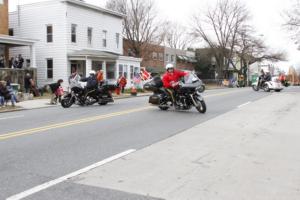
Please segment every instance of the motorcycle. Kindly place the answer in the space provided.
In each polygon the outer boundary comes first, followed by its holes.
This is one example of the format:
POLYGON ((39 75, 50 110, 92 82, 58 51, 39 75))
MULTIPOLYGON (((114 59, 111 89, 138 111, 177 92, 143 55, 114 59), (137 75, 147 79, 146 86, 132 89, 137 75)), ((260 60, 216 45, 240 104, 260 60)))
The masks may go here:
POLYGON ((153 91, 153 95, 149 96, 149 103, 158 106, 162 110, 167 110, 174 106, 176 110, 189 110, 193 106, 201 113, 206 113, 206 105, 204 100, 201 94, 204 90, 203 84, 201 80, 191 71, 186 77, 185 75, 184 80, 179 82, 179 86, 175 93, 174 92, 175 103, 173 103, 171 96, 163 86, 163 82, 159 76, 154 77, 154 78, 144 85, 144 89, 147 90, 153 91))
POLYGON ((256 82, 252 83, 252 89, 255 91, 259 91, 259 89, 261 89, 265 91, 266 92, 270 92, 270 90, 275 90, 273 91, 280 92, 283 88, 283 87, 279 80, 275 78, 274 80, 274 78, 269 80, 270 81, 266 81, 262 83, 261 82, 259 78, 259 76, 256 80, 256 82))
POLYGON ((61 103, 62 107, 67 108, 71 107, 73 104, 77 104, 82 106, 87 105, 94 105, 92 104, 97 103, 100 105, 105 105, 110 102, 114 102, 114 100, 111 93, 115 90, 117 86, 114 84, 109 83, 106 81, 97 86, 96 88, 89 90, 87 90, 79 85, 71 87, 70 92, 67 92, 63 97, 61 101, 61 103))

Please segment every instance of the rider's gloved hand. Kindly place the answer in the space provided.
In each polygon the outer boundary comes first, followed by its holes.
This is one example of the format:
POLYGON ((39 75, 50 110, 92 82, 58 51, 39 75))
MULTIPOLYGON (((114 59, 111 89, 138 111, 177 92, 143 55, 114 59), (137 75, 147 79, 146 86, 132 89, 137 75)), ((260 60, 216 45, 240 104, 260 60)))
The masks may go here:
POLYGON ((172 82, 171 85, 173 87, 177 87, 179 84, 179 82, 172 82))

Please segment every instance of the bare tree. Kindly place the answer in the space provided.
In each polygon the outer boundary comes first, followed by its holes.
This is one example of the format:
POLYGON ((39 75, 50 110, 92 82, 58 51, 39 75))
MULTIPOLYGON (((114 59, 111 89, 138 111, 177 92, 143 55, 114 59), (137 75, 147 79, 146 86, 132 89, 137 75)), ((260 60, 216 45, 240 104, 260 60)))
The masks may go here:
POLYGON ((190 47, 195 39, 192 35, 188 33, 187 28, 177 23, 172 22, 168 22, 165 27, 166 27, 164 32, 165 34, 164 42, 166 46, 168 46, 172 48, 177 49, 185 50, 190 47))
POLYGON ((147 48, 149 44, 160 44, 162 41, 164 36, 163 31, 160 27, 164 27, 158 23, 157 16, 155 10, 154 2, 151 0, 109 0, 106 5, 106 8, 119 12, 124 14, 124 27, 123 32, 124 36, 128 41, 130 48, 135 56, 139 57, 143 57, 143 53, 147 48))
POLYGON ((300 30, 300 1, 298 0, 297 0, 293 6, 288 10, 284 11, 283 15, 285 22, 283 25, 286 29, 290 31, 292 35, 292 38, 300 48, 300 36, 299 38, 300 30))
POLYGON ((195 37, 203 39, 212 49, 217 62, 217 71, 220 78, 224 77, 223 76, 223 70, 229 68, 230 61, 235 53, 235 49, 237 41, 238 33, 246 24, 250 17, 249 12, 245 6, 245 5, 238 1, 223 0, 219 0, 216 5, 212 8, 208 8, 204 15, 201 14, 193 16, 194 20, 193 32, 195 37))
MULTIPOLYGON (((239 58, 240 58, 241 66, 242 66, 240 70, 239 71, 240 74, 244 74, 245 78, 246 76, 246 72, 248 65, 258 61, 259 62, 264 60, 279 61, 286 60, 286 56, 285 52, 271 52, 262 39, 257 36, 255 36, 256 34, 252 27, 248 26, 245 26, 242 30, 238 32, 238 35, 236 45, 236 52, 239 58)), ((233 66, 235 66, 235 63, 232 63, 233 66)))

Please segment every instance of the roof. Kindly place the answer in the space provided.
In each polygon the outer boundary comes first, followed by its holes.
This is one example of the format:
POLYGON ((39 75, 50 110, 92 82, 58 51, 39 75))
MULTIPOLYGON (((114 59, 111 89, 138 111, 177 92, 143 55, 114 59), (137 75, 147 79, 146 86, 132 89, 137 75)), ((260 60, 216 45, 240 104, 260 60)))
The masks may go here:
POLYGON ((90 4, 87 3, 83 1, 75 0, 61 0, 61 2, 65 2, 77 5, 91 9, 102 12, 108 14, 121 18, 124 18, 125 16, 124 14, 114 11, 110 10, 100 7, 90 4))
POLYGON ((194 63, 198 61, 193 58, 187 56, 181 55, 176 56, 181 60, 188 62, 194 63))
POLYGON ((38 40, 33 39, 21 38, 13 36, 4 35, 0 35, 0 44, 4 44, 14 46, 30 46, 34 44, 34 43, 38 41, 38 40))
POLYGON ((99 50, 82 49, 80 50, 76 50, 68 53, 68 56, 81 57, 83 56, 103 58, 110 59, 117 59, 119 56, 119 54, 116 54, 99 50))

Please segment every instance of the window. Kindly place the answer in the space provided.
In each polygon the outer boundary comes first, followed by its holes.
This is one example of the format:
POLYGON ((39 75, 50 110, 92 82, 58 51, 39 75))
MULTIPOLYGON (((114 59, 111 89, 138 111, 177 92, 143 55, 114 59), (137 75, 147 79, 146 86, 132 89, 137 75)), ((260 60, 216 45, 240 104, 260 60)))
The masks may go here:
POLYGON ((128 51, 128 56, 135 56, 135 54, 132 49, 129 48, 128 51))
POLYGON ((168 63, 169 59, 169 54, 166 54, 165 58, 165 62, 166 60, 168 63))
POLYGON ((119 48, 119 44, 120 34, 118 33, 116 33, 116 40, 117 48, 119 48))
POLYGON ((107 79, 115 79, 115 70, 116 72, 115 67, 116 66, 115 63, 109 62, 107 63, 106 64, 106 75, 107 79))
POLYGON ((124 74, 122 73, 124 72, 123 69, 123 65, 121 64, 119 64, 119 77, 124 74))
POLYGON ((174 56, 175 55, 171 55, 171 62, 174 62, 175 61, 174 56))
POLYGON ((52 25, 47 25, 46 29, 47 35, 47 43, 49 43, 53 42, 53 29, 52 25))
POLYGON ((103 41, 102 46, 105 47, 107 46, 107 31, 105 30, 103 30, 103 41))
POLYGON ((3 4, 4 3, 3 0, 0 0, 0 4, 3 4))
POLYGON ((92 43, 92 28, 88 28, 87 31, 88 41, 88 45, 91 45, 92 43))
POLYGON ((130 78, 133 79, 135 74, 134 73, 134 66, 131 65, 130 68, 130 78))
POLYGON ((9 36, 14 36, 14 32, 13 28, 9 28, 9 36))
POLYGON ((134 76, 135 76, 139 75, 140 69, 139 71, 139 67, 134 67, 134 76))
POLYGON ((127 73, 128 68, 127 70, 128 66, 127 65, 119 64, 119 74, 117 75, 121 76, 122 75, 126 77, 127 80, 128 77, 128 71, 127 73))
POLYGON ((72 24, 71 27, 71 41, 72 43, 76 43, 76 29, 77 25, 76 24, 72 24))
POLYGON ((155 52, 152 53, 152 57, 155 61, 157 58, 157 53, 155 52))
POLYGON ((159 53, 159 60, 162 61, 163 61, 163 53, 159 53))
POLYGON ((101 70, 102 70, 102 68, 103 62, 101 61, 92 61, 92 70, 96 71, 101 70))
POLYGON ((53 79, 53 59, 47 59, 47 78, 49 79, 53 79))
POLYGON ((126 65, 125 64, 123 69, 124 71, 124 75, 127 80, 128 78, 128 66, 126 65))

